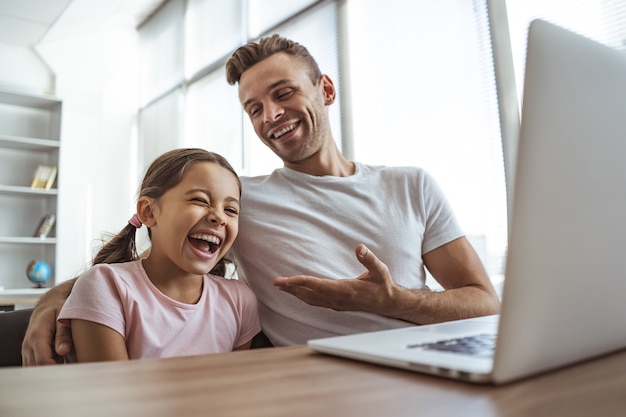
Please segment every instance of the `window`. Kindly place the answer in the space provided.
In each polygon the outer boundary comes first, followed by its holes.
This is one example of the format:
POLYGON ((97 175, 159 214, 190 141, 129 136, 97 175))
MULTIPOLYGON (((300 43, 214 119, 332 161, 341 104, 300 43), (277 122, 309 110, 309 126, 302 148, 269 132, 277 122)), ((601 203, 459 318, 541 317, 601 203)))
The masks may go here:
POLYGON ((506 195, 497 97, 486 0, 322 0, 258 0, 223 2, 212 0, 171 0, 140 29, 146 48, 140 127, 140 140, 155 142, 144 145, 140 165, 144 166, 157 154, 177 146, 201 146, 223 153, 243 176, 265 174, 283 164, 256 136, 238 101, 236 89, 225 82, 224 64, 230 54, 239 44, 277 32, 305 45, 317 60, 322 71, 330 76, 338 90, 338 100, 330 109, 333 133, 339 147, 345 149, 348 157, 370 164, 422 166, 433 174, 446 193, 463 227, 495 280, 501 279, 507 234, 506 195), (162 65, 167 71, 157 77, 150 76, 154 66, 162 65), (346 107, 350 117, 342 117, 346 107), (163 52, 161 65, 158 52, 163 52))
POLYGON ((172 141, 180 137, 182 126, 181 122, 182 118, 182 96, 180 90, 176 90, 154 102, 149 106, 141 110, 139 114, 139 126, 138 155, 139 161, 145 161, 145 164, 140 162, 138 172, 138 182, 142 178, 145 170, 150 162, 164 152, 180 145, 172 141))
POLYGON ((317 2, 314 0, 248 0, 248 29, 250 38, 258 38, 273 27, 295 15, 302 10, 317 2))
POLYGON ((186 97, 184 131, 182 145, 188 147, 202 147, 218 153, 227 158, 237 172, 243 172, 242 115, 236 86, 232 86, 227 83, 224 68, 220 68, 189 86, 186 97))
POLYGON ((349 2, 349 42, 355 159, 372 164, 421 166, 433 175, 445 192, 461 224, 494 280, 501 279, 507 242, 507 215, 502 144, 486 2, 462 0, 389 0, 383 3, 375 0, 361 0, 349 2))
POLYGON ((238 1, 208 0, 188 0, 185 15, 185 77, 190 80, 196 74, 200 72, 207 66, 220 59, 239 46, 242 38, 242 15, 243 5, 238 1))
POLYGON ((141 51, 140 68, 140 106, 145 106, 151 101, 180 84, 183 76, 182 56, 183 32, 182 20, 184 7, 184 0, 173 0, 166 3, 154 17, 144 24, 140 30, 141 51))
POLYGON ((511 35, 511 39, 517 84, 520 98, 523 89, 527 32, 530 21, 536 18, 544 19, 612 47, 626 50, 626 3, 622 0, 506 0, 511 35))

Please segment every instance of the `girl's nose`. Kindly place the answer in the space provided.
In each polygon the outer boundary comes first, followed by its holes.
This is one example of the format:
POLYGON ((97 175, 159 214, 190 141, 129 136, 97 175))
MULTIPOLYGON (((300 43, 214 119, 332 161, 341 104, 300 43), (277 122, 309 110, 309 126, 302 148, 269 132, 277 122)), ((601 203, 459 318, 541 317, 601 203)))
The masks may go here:
POLYGON ((209 220, 213 223, 219 224, 220 225, 224 225, 226 222, 226 215, 223 213, 218 209, 213 207, 209 212, 208 215, 209 220))

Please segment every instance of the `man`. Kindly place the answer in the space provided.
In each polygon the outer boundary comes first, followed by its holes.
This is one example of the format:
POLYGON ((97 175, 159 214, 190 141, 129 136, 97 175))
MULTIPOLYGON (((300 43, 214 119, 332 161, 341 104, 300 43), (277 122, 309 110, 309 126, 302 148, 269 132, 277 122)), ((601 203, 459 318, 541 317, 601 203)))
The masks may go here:
MULTIPOLYGON (((272 344, 279 346, 304 343, 312 338, 459 319, 498 313, 499 300, 481 261, 459 227, 448 203, 433 179, 421 169, 410 167, 375 167, 349 161, 338 150, 330 129, 328 107, 334 102, 336 91, 330 78, 320 72, 318 65, 303 46, 275 35, 239 48, 226 64, 227 78, 230 84, 239 83, 239 98, 259 138, 284 161, 284 167, 267 176, 242 178, 243 188, 239 235, 231 251, 241 277, 257 295, 262 328, 272 344), (434 292, 425 287, 425 266, 445 290, 434 292)), ((56 334, 56 352, 64 356, 72 346, 70 334, 55 329, 56 316, 73 283, 67 282, 49 291, 34 310, 22 350, 25 365, 53 363, 50 346, 56 334)))

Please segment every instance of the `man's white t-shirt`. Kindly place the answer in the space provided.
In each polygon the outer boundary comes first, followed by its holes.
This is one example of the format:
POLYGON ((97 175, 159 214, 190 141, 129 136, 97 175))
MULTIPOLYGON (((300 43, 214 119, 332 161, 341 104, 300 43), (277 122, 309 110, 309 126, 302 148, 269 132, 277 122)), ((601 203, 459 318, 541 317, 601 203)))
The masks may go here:
POLYGON ((242 179, 243 189, 239 234, 229 254, 236 261, 238 274, 252 289, 257 297, 262 328, 274 345, 280 346, 306 343, 308 339, 407 326, 407 322, 364 312, 338 311, 309 305, 273 286, 271 281, 277 276, 308 275, 333 279, 355 278, 366 271, 356 258, 354 250, 359 243, 364 243, 387 265, 395 282, 404 287, 414 289, 423 288, 426 276, 421 255, 464 235, 443 193, 430 175, 420 168, 371 166, 357 163, 355 174, 347 177, 313 176, 287 168, 276 169, 271 175, 242 179))

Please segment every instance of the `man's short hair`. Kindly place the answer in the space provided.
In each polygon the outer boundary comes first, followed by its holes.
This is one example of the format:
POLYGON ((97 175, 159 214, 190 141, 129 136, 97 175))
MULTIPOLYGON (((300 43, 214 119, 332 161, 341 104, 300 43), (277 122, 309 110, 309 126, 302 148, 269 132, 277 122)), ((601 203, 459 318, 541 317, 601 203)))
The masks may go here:
POLYGON ((242 74, 251 67, 265 59, 277 53, 285 53, 298 59, 305 64, 309 76, 313 84, 316 85, 322 74, 317 63, 306 48, 303 45, 275 34, 261 39, 257 42, 251 42, 238 48, 229 59, 226 64, 226 75, 228 83, 232 85, 240 81, 242 74))

